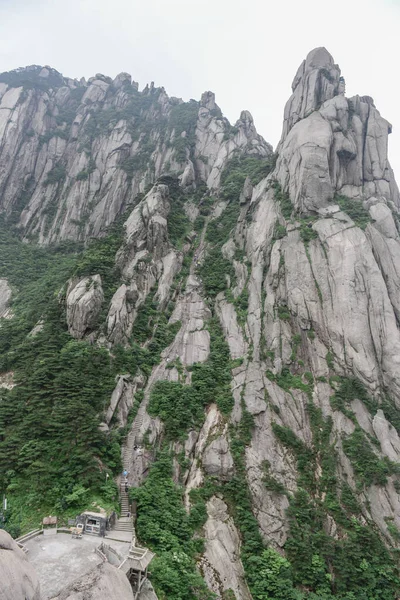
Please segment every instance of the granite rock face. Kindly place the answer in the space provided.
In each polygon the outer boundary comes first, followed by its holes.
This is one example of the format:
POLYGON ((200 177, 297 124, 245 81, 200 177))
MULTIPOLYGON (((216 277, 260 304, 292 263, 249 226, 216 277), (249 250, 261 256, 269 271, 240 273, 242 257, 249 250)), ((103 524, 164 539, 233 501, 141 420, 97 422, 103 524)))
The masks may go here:
POLYGON ((101 278, 98 274, 90 277, 86 277, 78 281, 72 280, 69 282, 66 294, 67 321, 69 333, 76 339, 82 338, 96 327, 98 318, 100 313, 104 297, 101 282, 101 278))
POLYGON ((293 83, 293 94, 286 105, 282 137, 280 142, 276 178, 285 189, 289 189, 290 196, 297 211, 314 213, 331 203, 334 194, 342 194, 360 201, 382 197, 399 207, 399 193, 387 158, 388 135, 391 131, 391 125, 381 117, 371 97, 365 96, 345 97, 344 79, 340 77, 340 70, 328 52, 323 48, 318 48, 310 53, 300 67, 293 83))
POLYGON ((40 587, 39 581, 34 568, 29 562, 26 556, 22 550, 6 531, 0 529, 0 593, 2 600, 41 600, 40 587))
POLYGON ((201 568, 209 588, 220 598, 229 590, 233 593, 235 598, 239 600, 251 600, 251 596, 245 581, 243 568, 240 559, 240 537, 232 519, 229 515, 227 506, 220 498, 212 497, 207 504, 208 519, 205 525, 206 549, 201 562, 201 568))
MULTIPOLYGON (((172 479, 182 487, 186 509, 191 509, 191 492, 211 481, 219 485, 206 502, 207 517, 202 533, 206 548, 197 565, 210 589, 220 598, 251 599, 241 559, 241 533, 229 502, 221 491, 237 472, 237 447, 232 443, 245 417, 248 433, 242 457, 244 480, 262 539, 281 554, 291 533, 288 511, 292 497, 303 484, 298 462, 282 431, 316 459, 310 462, 317 491, 324 472, 319 432, 329 425, 329 436, 324 441, 334 459, 338 487, 346 482, 360 505, 359 522, 374 529, 388 546, 396 546, 393 526, 400 528, 399 478, 391 462, 400 463, 400 441, 396 411, 400 409, 400 278, 399 193, 386 155, 390 124, 382 118, 369 96, 347 98, 341 71, 325 48, 317 48, 308 55, 296 74, 284 116, 283 130, 274 167, 257 183, 244 173, 234 204, 221 186, 221 173, 238 148, 244 156, 271 157, 271 148, 257 134, 250 114, 244 111, 233 129, 227 126, 211 92, 206 92, 198 105, 181 103, 151 86, 140 93, 141 113, 154 124, 160 114, 175 126, 162 137, 157 124, 149 128, 155 148, 142 164, 139 160, 143 131, 136 140, 127 118, 91 141, 93 163, 78 163, 86 172, 68 188, 67 212, 58 207, 60 229, 45 226, 29 215, 37 199, 34 191, 18 222, 28 235, 39 231, 40 242, 97 234, 146 183, 155 183, 135 200, 124 223, 123 241, 114 262, 122 277, 109 303, 106 321, 99 328, 96 321, 105 306, 99 274, 69 282, 66 299, 69 334, 105 345, 111 352, 119 343, 129 350, 137 316, 148 300, 168 317, 163 325, 174 333, 157 355, 157 363, 135 375, 120 373, 103 419, 102 429, 125 426, 136 397, 141 399, 122 451, 130 486, 141 486, 165 436, 164 424, 149 408, 153 386, 161 381, 190 386, 195 372, 210 361, 216 344, 211 319, 218 323, 228 349, 233 407, 229 415, 220 410, 217 397, 205 407, 204 420, 177 440, 167 440, 174 455, 172 479), (366 485, 346 449, 346 443, 354 434, 361 436, 372 457, 388 466, 388 476, 366 485), (177 245, 169 232, 177 190, 198 190, 203 182, 213 194, 211 209, 193 197, 181 208, 190 224, 177 245), (201 269, 214 249, 225 268, 218 293, 208 294, 201 269), (192 125, 180 131, 174 111, 182 107, 196 115, 192 125), (79 212, 89 197, 93 199, 88 219, 77 232, 73 207, 79 212), (164 174, 165 163, 178 175, 174 182, 164 174), (226 229, 226 238, 219 248, 214 240, 226 229), (351 388, 346 396, 340 386, 351 388)), ((124 109, 138 90, 125 73, 112 82, 100 77, 82 85, 87 103, 78 107, 72 126, 78 141, 93 117, 107 110, 124 109)), ((77 162, 80 155, 63 136, 43 141, 39 155, 47 162, 49 149, 77 162)), ((4 85, 2 99, 9 121, 28 99, 18 103, 18 92, 4 85)), ((343 525, 326 511, 323 529, 336 540, 347 537, 343 525)), ((78 83, 65 84, 48 96, 68 99, 78 83)), ((7 186, 14 180, 10 175, 3 197, 4 210, 12 212, 13 201, 7 186)), ((145 353, 156 337, 156 329, 141 346, 145 353)), ((50 184, 40 188, 43 195, 50 194, 50 184)))
POLYGON ((0 318, 11 318, 12 314, 9 306, 12 294, 12 291, 7 280, 8 279, 0 279, 0 318))
POLYGON ((134 596, 129 582, 124 573, 108 563, 102 563, 63 590, 51 600, 105 600, 106 598, 110 600, 133 600, 134 596))
POLYGON ((256 132, 251 115, 245 110, 233 128, 222 115, 211 92, 205 92, 200 102, 183 103, 180 99, 168 97, 164 89, 147 86, 141 92, 128 74, 122 72, 113 80, 99 73, 88 81, 65 78, 53 69, 33 66, 0 75, 0 211, 17 222, 24 235, 45 244, 62 240, 86 240, 104 231, 139 193, 144 191, 162 175, 172 173, 181 177, 182 186, 193 187, 202 182, 213 188, 218 186, 221 171, 235 151, 266 156, 273 150, 256 132))
MULTIPOLYGON (((400 527, 400 505, 394 476, 388 477, 385 484, 366 486, 360 491, 357 472, 344 449, 344 443, 358 428, 375 441, 371 447, 376 456, 398 462, 400 457, 399 435, 386 410, 378 406, 389 396, 392 407, 400 407, 400 335, 399 330, 400 240, 398 231, 399 195, 387 155, 387 139, 392 127, 380 115, 370 97, 345 98, 345 83, 337 66, 325 48, 315 48, 302 63, 293 82, 293 93, 286 106, 283 130, 274 170, 255 187, 247 177, 239 200, 238 219, 220 253, 231 265, 236 278, 228 293, 222 291, 203 311, 204 295, 197 273, 197 263, 205 260, 212 242, 203 237, 192 262, 185 292, 178 296, 172 319, 183 322, 174 342, 162 354, 161 361, 146 383, 143 401, 133 425, 127 447, 133 486, 143 481, 152 458, 148 451, 137 457, 131 448, 146 437, 156 445, 164 432, 162 422, 146 414, 152 387, 159 380, 180 381, 190 385, 191 375, 186 366, 206 360, 213 342, 203 340, 207 353, 198 353, 196 338, 184 336, 202 330, 211 310, 218 318, 232 358, 237 365, 232 371, 232 391, 235 404, 227 425, 215 405, 208 406, 201 431, 190 431, 185 444, 176 444, 175 452, 183 452, 189 464, 185 472, 175 463, 174 480, 185 482, 185 503, 190 507, 190 491, 202 486, 208 476, 226 483, 235 472, 229 428, 239 424, 245 407, 255 421, 245 455, 246 477, 254 514, 264 541, 282 553, 291 530, 287 514, 290 496, 298 489, 299 473, 296 459, 276 434, 277 429, 290 430, 305 448, 315 449, 315 433, 310 415, 310 403, 332 427, 330 437, 339 480, 348 482, 361 506, 361 520, 379 529, 385 542, 393 544, 388 522, 400 527), (343 411, 331 401, 341 378, 362 383, 371 402, 357 392, 343 411), (239 313, 237 299, 244 293, 248 296, 247 314, 239 313), (180 369, 168 368, 168 361, 179 357, 180 369), (293 377, 292 386, 284 382, 293 377), (196 356, 188 360, 191 350, 196 356)), ((213 496, 207 504, 208 518, 204 528, 206 550, 198 565, 209 587, 220 599, 230 592, 238 599, 249 597, 240 556, 240 537, 223 497, 213 496)), ((204 94, 199 111, 205 123, 216 105, 212 94, 204 94)), ((340 524, 327 514, 325 526, 331 536, 340 536, 340 524)), ((226 201, 217 201, 209 220, 218 219, 227 209, 226 201)), ((203 163, 202 172, 211 187, 217 172, 203 163)), ((161 255, 170 250, 161 234, 161 255)), ((187 213, 197 216, 191 206, 187 213)))

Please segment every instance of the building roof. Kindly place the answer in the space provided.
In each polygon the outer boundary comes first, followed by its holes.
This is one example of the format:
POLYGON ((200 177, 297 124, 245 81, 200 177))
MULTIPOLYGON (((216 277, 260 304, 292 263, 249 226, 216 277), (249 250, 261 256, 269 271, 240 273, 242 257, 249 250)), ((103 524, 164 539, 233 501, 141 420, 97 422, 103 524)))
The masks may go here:
POLYGON ((151 551, 146 548, 142 548, 136 547, 132 545, 129 550, 128 556, 122 563, 119 568, 127 572, 130 568, 138 571, 145 571, 148 566, 155 555, 151 551))
POLYGON ((91 517, 93 517, 99 519, 99 518, 103 519, 107 519, 107 515, 105 514, 93 512, 87 511, 86 511, 81 514, 91 517))
POLYGON ((56 525, 57 523, 57 517, 55 516, 51 516, 50 514, 50 516, 43 518, 42 524, 45 525, 56 525))

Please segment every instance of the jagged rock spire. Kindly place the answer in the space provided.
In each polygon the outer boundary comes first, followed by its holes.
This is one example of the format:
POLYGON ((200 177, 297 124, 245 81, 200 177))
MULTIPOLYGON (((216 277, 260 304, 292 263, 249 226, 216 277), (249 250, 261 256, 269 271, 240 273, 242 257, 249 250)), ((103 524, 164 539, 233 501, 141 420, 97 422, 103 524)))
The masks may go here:
POLYGON ((299 212, 315 212, 331 203, 336 193, 373 202, 383 198, 399 207, 399 193, 388 160, 388 135, 391 131, 391 125, 381 117, 371 98, 366 96, 344 97, 345 85, 339 68, 325 48, 317 48, 309 53, 298 69, 292 85, 293 93, 285 107, 283 131, 278 149, 279 157, 275 174, 279 182, 289 193, 292 201, 299 212))
POLYGON ((286 104, 284 114, 284 122, 281 142, 285 139, 288 133, 295 123, 320 107, 322 103, 338 94, 341 73, 338 65, 334 64, 333 58, 330 54, 324 47, 320 47, 313 50, 308 54, 306 59, 300 65, 292 83, 292 89, 293 93, 286 104))

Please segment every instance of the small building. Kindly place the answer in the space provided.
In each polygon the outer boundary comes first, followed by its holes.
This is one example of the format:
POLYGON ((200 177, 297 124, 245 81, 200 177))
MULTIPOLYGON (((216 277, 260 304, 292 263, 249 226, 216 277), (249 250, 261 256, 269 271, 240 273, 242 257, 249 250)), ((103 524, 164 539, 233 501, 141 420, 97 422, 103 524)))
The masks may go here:
POLYGON ((87 511, 76 517, 76 525, 83 525, 83 533, 88 534, 98 535, 104 537, 106 532, 107 527, 108 519, 106 514, 91 512, 87 511))
POLYGON ((135 542, 134 540, 129 550, 128 557, 124 560, 118 568, 124 571, 131 584, 135 600, 136 600, 143 584, 147 578, 148 566, 155 555, 152 552, 146 548, 135 547, 135 542))
POLYGON ((44 536, 53 535, 57 533, 57 517, 55 516, 51 516, 51 515, 42 519, 42 528, 43 534, 44 536))

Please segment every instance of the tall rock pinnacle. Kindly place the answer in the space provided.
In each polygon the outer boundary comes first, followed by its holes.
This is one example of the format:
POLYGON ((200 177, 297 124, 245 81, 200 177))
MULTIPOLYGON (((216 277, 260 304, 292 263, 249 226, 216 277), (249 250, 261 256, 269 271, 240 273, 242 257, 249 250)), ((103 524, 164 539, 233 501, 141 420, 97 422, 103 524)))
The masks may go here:
POLYGON ((309 53, 298 69, 292 85, 293 93, 285 107, 282 137, 278 148, 277 179, 289 193, 296 210, 302 212, 316 212, 330 202, 336 193, 363 200, 384 198, 399 207, 399 193, 388 160, 388 135, 391 131, 391 125, 381 117, 371 98, 366 96, 346 98, 344 94, 345 86, 339 68, 325 48, 317 48, 309 53))

